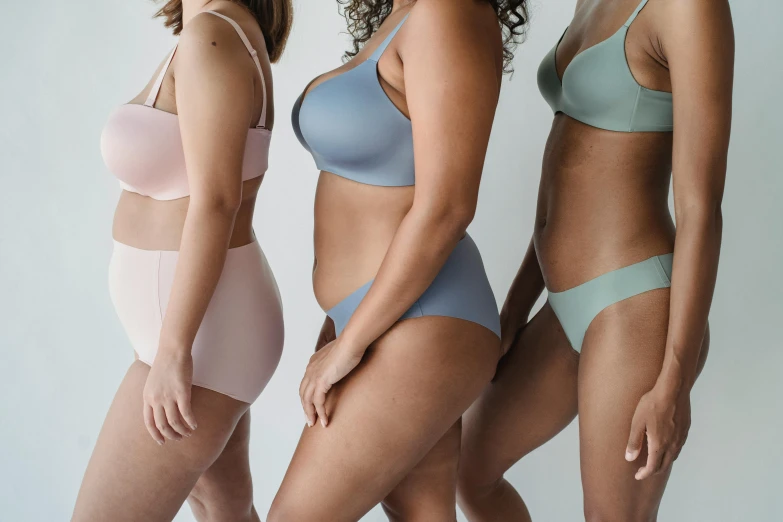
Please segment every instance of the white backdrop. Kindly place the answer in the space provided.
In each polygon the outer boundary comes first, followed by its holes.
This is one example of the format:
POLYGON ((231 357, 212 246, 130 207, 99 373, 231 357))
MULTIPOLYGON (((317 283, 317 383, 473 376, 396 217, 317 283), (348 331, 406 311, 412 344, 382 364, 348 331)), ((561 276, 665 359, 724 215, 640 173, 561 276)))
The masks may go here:
MULTIPOLYGON (((0 151, 0 522, 49 522, 67 520, 103 417, 133 354, 111 306, 106 285, 112 214, 119 190, 99 155, 99 134, 110 109, 137 94, 174 41, 158 21, 149 20, 155 6, 145 0, 3 2, 0 29, 5 44, 0 63, 0 99, 3 103, 0 151)), ((779 498, 783 460, 779 435, 783 430, 781 321, 783 317, 781 263, 783 109, 779 104, 783 70, 780 64, 782 4, 773 0, 732 1, 737 41, 734 124, 724 207, 724 246, 712 315, 712 350, 706 369, 693 394, 693 428, 662 503, 661 521, 776 521, 783 520, 779 498)), ((297 95, 314 76, 338 65, 348 42, 334 1, 298 0, 293 34, 282 62, 274 67, 277 115, 269 171, 262 189, 255 222, 256 232, 278 279, 284 300, 287 340, 279 370, 253 409, 252 463, 258 512, 266 513, 293 452, 304 422, 296 391, 323 317, 309 288, 312 263, 312 205, 317 174, 310 156, 298 144, 289 124, 289 111, 297 95)), ((536 67, 569 22, 575 0, 535 0, 529 39, 517 53, 515 76, 505 82, 487 160, 477 216, 470 232, 480 246, 498 302, 502 301, 530 237, 543 147, 553 116, 534 85, 536 67)), ((537 521, 562 521, 582 518, 576 424, 512 469, 507 476, 521 491, 537 521)), ((377 508, 365 520, 386 520, 377 508)), ((194 520, 186 507, 176 521, 194 520)))

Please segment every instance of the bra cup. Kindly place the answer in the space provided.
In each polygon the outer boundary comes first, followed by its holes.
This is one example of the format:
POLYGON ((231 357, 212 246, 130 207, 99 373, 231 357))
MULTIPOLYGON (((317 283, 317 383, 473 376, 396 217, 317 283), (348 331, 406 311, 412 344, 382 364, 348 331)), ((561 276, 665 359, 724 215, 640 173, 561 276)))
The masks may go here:
POLYGON ((177 193, 181 191, 180 182, 185 179, 185 191, 187 195, 187 176, 184 168, 185 162, 178 123, 177 116, 141 106, 123 105, 113 112, 101 134, 101 149, 104 160, 109 170, 127 187, 131 187, 140 194, 163 199, 173 192, 177 193))
MULTIPOLYGON (((123 189, 159 200, 170 200, 189 196, 189 186, 184 151, 182 144, 178 117, 174 114, 139 105, 122 105, 111 114, 101 134, 101 151, 107 168, 119 181, 123 189)), ((271 133, 264 129, 249 129, 243 160, 242 179, 246 180, 262 175, 268 167, 268 155, 271 133)))
POLYGON ((621 31, 607 40, 579 54, 571 63, 565 73, 563 81, 563 111, 575 118, 596 127, 616 131, 629 131, 638 92, 638 86, 628 70, 623 45, 612 40, 623 39, 626 31, 621 31))
POLYGON ((300 107, 295 106, 292 118, 298 121, 298 133, 303 144, 313 155, 319 169, 368 184, 386 186, 405 186, 413 184, 413 148, 410 122, 390 101, 378 82, 375 61, 367 61, 357 67, 317 85, 306 95, 300 107))
POLYGON ((558 112, 560 109, 562 92, 562 88, 560 80, 557 75, 555 58, 555 54, 557 47, 553 47, 540 64, 537 74, 537 82, 539 90, 546 101, 554 112, 558 112))
POLYGON ((557 75, 556 62, 557 45, 546 56, 538 69, 538 86, 543 96, 555 113, 561 112, 578 121, 597 128, 620 132, 671 131, 673 126, 672 93, 651 90, 640 86, 629 69, 625 52, 625 38, 627 30, 622 29, 604 41, 579 53, 566 68, 562 83, 557 75))

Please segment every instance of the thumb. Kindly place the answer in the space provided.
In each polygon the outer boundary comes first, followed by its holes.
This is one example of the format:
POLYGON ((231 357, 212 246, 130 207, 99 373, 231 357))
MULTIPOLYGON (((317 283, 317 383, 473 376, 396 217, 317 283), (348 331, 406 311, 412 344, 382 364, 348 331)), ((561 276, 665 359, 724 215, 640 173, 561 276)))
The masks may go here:
POLYGON ((630 434, 626 450, 625 457, 627 461, 631 462, 637 459, 641 451, 644 439, 646 428, 646 424, 642 416, 637 409, 632 420, 630 434))

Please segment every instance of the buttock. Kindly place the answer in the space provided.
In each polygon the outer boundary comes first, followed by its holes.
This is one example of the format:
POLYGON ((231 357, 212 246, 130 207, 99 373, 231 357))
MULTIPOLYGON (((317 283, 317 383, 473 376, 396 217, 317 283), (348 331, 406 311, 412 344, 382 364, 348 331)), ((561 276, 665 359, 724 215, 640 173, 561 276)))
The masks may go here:
MULTIPOLYGON (((500 338, 500 324, 497 304, 486 274, 480 252, 471 237, 467 233, 452 252, 436 277, 424 293, 399 320, 428 316, 440 316, 457 318, 476 323, 487 328, 500 338)), ((372 279, 326 312, 335 324, 335 330, 338 335, 346 325, 373 283, 372 279)))
MULTIPOLYGON (((194 367, 193 384, 216 391, 251 404, 260 394, 276 369, 282 352, 284 335, 282 304, 276 282, 263 252, 256 241, 241 247, 229 249, 222 273, 192 346, 192 354, 194 367)), ((115 241, 109 269, 109 290, 118 316, 140 361, 152 366, 156 355, 161 327, 168 303, 179 254, 175 251, 141 250, 115 241)))
POLYGON ((637 263, 608 272, 573 288, 560 292, 549 292, 548 300, 574 350, 580 353, 584 337, 591 323, 602 310, 616 303, 637 295, 653 290, 671 287, 671 280, 673 253, 653 257, 637 263))

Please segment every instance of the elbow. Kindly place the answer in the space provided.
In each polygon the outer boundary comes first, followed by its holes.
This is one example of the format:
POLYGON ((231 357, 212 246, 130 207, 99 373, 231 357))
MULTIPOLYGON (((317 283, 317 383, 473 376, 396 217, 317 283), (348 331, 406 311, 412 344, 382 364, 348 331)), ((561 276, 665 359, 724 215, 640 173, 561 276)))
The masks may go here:
POLYGON ((474 218, 476 209, 476 204, 464 203, 452 201, 446 203, 429 205, 423 212, 425 221, 429 223, 429 227, 433 234, 448 241, 457 241, 463 237, 468 227, 474 218))
POLYGON ((203 195, 191 195, 191 199, 189 208, 195 210, 210 214, 217 214, 225 216, 233 217, 237 214, 242 202, 242 195, 241 190, 237 191, 226 191, 203 195))
POLYGON ((706 198, 695 201, 682 202, 675 210, 678 228, 683 227, 687 227, 694 224, 700 228, 706 228, 720 233, 723 221, 722 214, 722 205, 721 198, 706 198))

